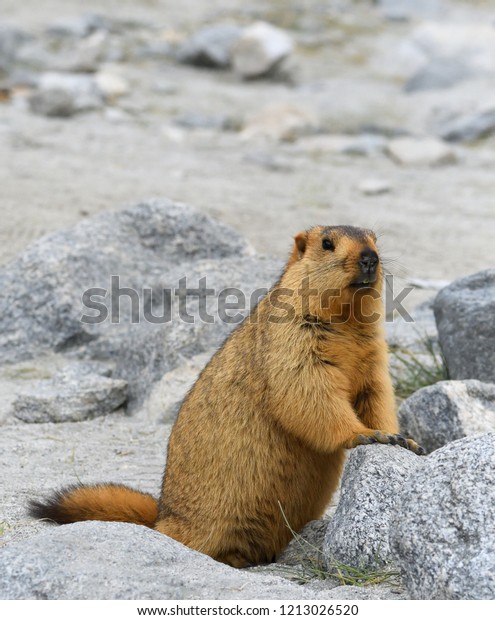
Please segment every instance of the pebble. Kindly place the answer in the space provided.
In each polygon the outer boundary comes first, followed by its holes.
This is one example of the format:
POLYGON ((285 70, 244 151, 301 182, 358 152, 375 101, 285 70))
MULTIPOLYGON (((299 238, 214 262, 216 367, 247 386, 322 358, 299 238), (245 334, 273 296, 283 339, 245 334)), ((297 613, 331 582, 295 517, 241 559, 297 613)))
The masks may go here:
POLYGON ((96 84, 107 100, 113 100, 119 98, 128 94, 130 89, 128 82, 123 78, 116 74, 104 71, 100 71, 94 77, 96 84))
POLYGON ((293 52, 293 42, 290 36, 284 31, 265 22, 258 22, 244 30, 233 47, 233 64, 235 72, 245 79, 261 77, 266 75, 281 61, 293 52))
POLYGON ((279 104, 272 104, 261 110, 250 120, 246 123, 241 134, 241 140, 248 140, 265 139, 283 141, 293 141, 304 135, 314 133, 317 129, 317 121, 314 114, 309 109, 291 104, 281 103, 279 104))
POLYGON ((369 196, 373 196, 385 194, 391 192, 392 188, 391 184, 387 181, 383 179, 375 178, 369 178, 364 180, 359 184, 358 188, 362 194, 369 196))
POLYGON ((180 62, 200 66, 218 68, 225 68, 230 66, 232 58, 232 49, 241 34, 241 28, 233 25, 217 25, 203 28, 197 32, 180 47, 177 53, 177 58, 180 62))
POLYGON ((395 163, 405 166, 441 166, 455 163, 457 160, 456 152, 450 146, 439 140, 432 138, 420 138, 404 137, 390 140, 386 148, 386 153, 395 163))

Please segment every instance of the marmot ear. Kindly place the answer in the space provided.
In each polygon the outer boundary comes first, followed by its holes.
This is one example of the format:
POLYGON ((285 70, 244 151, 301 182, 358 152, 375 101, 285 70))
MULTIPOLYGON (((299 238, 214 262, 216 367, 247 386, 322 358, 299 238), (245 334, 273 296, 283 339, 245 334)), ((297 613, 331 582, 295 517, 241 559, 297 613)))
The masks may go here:
POLYGON ((298 260, 302 258, 306 249, 307 241, 308 236, 306 231, 302 231, 294 237, 295 245, 293 253, 293 257, 298 260))

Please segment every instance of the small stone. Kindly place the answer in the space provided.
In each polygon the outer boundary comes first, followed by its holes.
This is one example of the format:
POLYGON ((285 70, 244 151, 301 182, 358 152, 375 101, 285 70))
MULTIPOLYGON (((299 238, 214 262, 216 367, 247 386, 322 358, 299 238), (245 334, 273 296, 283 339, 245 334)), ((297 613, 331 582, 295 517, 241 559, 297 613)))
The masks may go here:
POLYGON ((109 121, 113 123, 130 123, 133 119, 132 115, 125 111, 117 107, 107 107, 104 111, 104 117, 109 121))
POLYGON ((26 32, 14 27, 6 25, 0 25, 0 78, 3 74, 7 74, 13 69, 18 51, 24 44, 32 40, 32 36, 26 32))
POLYGON ((54 37, 85 38, 97 31, 106 31, 110 30, 111 26, 109 19, 101 15, 95 14, 87 14, 81 17, 60 19, 53 23, 46 29, 46 33, 50 36, 54 37))
POLYGON ((20 89, 35 89, 38 84, 39 77, 36 72, 25 69, 13 69, 6 80, 2 83, 6 88, 11 90, 20 89))
POLYGON ((58 89, 49 89, 42 92, 35 92, 30 98, 29 102, 30 110, 34 113, 42 116, 63 118, 72 116, 77 113, 73 98, 69 93, 64 90, 58 89))
POLYGON ((102 71, 97 73, 94 77, 96 84, 107 100, 115 100, 129 93, 130 88, 128 82, 120 76, 106 71, 102 71))
POLYGON ((391 519, 390 536, 391 554, 400 569, 410 598, 430 600, 495 599, 495 522, 493 508, 495 501, 495 432, 458 440, 422 459, 422 465, 411 472, 407 481, 398 495, 395 509, 391 519))
POLYGON ((440 10, 441 4, 440 0, 377 0, 376 2, 385 18, 391 21, 407 21, 416 18, 434 17, 438 15, 440 10))
POLYGON ((37 114, 50 117, 68 117, 80 112, 101 108, 103 104, 103 95, 93 78, 85 75, 54 73, 46 73, 40 77, 37 89, 31 97, 29 102, 31 111, 37 114))
POLYGON ((475 72, 464 63, 462 59, 450 59, 441 58, 430 61, 426 66, 420 68, 406 83, 405 88, 405 92, 411 92, 446 89, 469 78, 475 77, 475 72))
POLYGON ((293 164, 287 158, 279 157, 270 153, 257 151, 253 152, 247 153, 244 158, 247 162, 253 163, 265 169, 276 172, 289 172, 294 170, 293 164))
POLYGON ((380 195, 388 193, 392 190, 392 187, 388 181, 382 179, 372 178, 363 180, 358 187, 359 191, 365 195, 369 196, 373 196, 380 195))
POLYGON ((177 83, 164 79, 159 79, 154 83, 153 88, 154 92, 164 95, 173 95, 179 93, 179 87, 177 83))
POLYGON ((348 145, 342 150, 346 154, 357 156, 371 156, 384 152, 387 142, 386 138, 382 135, 369 133, 364 133, 352 139, 348 145))
POLYGON ((490 106, 471 113, 458 115, 440 124, 437 131, 439 136, 450 142, 473 142, 487 137, 495 133, 495 107, 490 106))
POLYGON ((184 142, 186 138, 186 132, 182 129, 175 127, 171 125, 165 125, 160 128, 160 133, 166 141, 172 143, 176 144, 180 144, 184 142))
POLYGON ((299 137, 313 133, 317 130, 317 122, 313 113, 308 110, 292 104, 280 103, 282 104, 273 104, 263 109, 246 123, 241 134, 241 140, 252 140, 263 139, 283 141, 293 141, 298 139, 299 137))
POLYGON ((427 20, 417 27, 406 42, 407 46, 417 52, 419 63, 417 67, 418 70, 432 62, 447 62, 452 66, 456 63, 463 68, 463 72, 469 72, 472 77, 482 74, 493 73, 495 69, 495 31, 492 24, 486 23, 464 23, 460 20, 456 21, 444 20, 427 20))
POLYGON ((219 131, 228 129, 231 125, 229 117, 221 115, 204 114, 200 112, 183 112, 172 120, 177 126, 189 129, 210 129, 219 131))
POLYGON ((80 374, 72 372, 62 373, 50 380, 34 381, 25 392, 15 400, 12 406, 12 416, 26 423, 63 422, 77 422, 105 415, 112 412, 125 403, 127 396, 127 381, 112 379, 94 374, 80 374))
POLYGON ((97 31, 78 42, 76 46, 70 47, 62 54, 55 54, 50 64, 50 70, 78 73, 92 73, 97 71, 99 64, 104 57, 108 40, 108 34, 104 31, 97 31))
POLYGON ((495 383, 495 324, 492 318, 495 314, 495 269, 491 268, 455 281, 440 291, 435 299, 434 309, 441 347, 447 364, 450 379, 475 379, 488 383, 495 383))
POLYGON ((293 41, 287 33, 265 22, 258 22, 244 30, 236 42, 233 49, 233 63, 234 69, 242 78, 249 79, 265 76, 281 61, 293 52, 293 41))
POLYGON ((242 31, 239 27, 232 25, 218 25, 214 26, 206 27, 197 32, 180 47, 177 53, 177 58, 180 62, 199 66, 217 68, 227 68, 231 63, 233 46, 238 39, 242 31))
MULTIPOLYGON (((55 383, 55 377, 60 382, 63 377, 71 376, 73 379, 89 375, 97 377, 97 382, 102 377, 111 377, 113 370, 113 365, 94 361, 76 361, 56 354, 50 356, 46 356, 15 364, 6 364, 0 367, 0 424, 12 424, 16 409, 13 405, 23 396, 38 396, 37 385, 50 385, 55 383)), ((54 396, 54 400, 58 399, 58 392, 54 396)), ((36 410, 34 417, 38 415, 36 410)))
POLYGON ((386 153, 392 160, 401 165, 406 166, 440 166, 456 163, 457 157, 453 149, 448 145, 441 141, 431 138, 410 138, 404 137, 391 140, 386 147, 386 153))

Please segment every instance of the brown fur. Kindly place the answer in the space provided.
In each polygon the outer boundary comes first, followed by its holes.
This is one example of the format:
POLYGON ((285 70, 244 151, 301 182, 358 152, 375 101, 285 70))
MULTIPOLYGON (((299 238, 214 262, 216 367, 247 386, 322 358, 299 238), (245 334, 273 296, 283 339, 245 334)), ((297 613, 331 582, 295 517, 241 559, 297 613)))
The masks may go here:
POLYGON ((371 442, 398 443, 419 453, 421 449, 412 441, 399 436, 383 329, 383 308, 381 299, 382 271, 379 263, 374 284, 355 286, 362 273, 359 263, 362 250, 377 250, 373 232, 349 227, 317 227, 296 236, 294 248, 281 279, 210 361, 185 399, 170 438, 161 498, 157 504, 151 497, 111 485, 75 488, 62 493, 52 501, 52 514, 42 510, 49 504, 37 503, 36 516, 48 516, 60 522, 84 519, 127 520, 142 523, 218 560, 237 567, 271 561, 286 545, 292 536, 285 519, 296 532, 310 520, 320 518, 340 479, 345 449, 371 442), (304 282, 317 293, 309 297, 299 292, 304 282), (330 240, 335 248, 323 249, 322 239, 330 240))

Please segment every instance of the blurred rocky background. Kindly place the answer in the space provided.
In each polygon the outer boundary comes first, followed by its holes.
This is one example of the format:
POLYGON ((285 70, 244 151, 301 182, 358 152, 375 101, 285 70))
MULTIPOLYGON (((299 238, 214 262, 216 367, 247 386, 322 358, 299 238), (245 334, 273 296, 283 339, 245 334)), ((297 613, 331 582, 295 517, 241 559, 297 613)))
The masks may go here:
MULTIPOLYGON (((495 352, 495 1, 419 0, 268 0, 246 3, 238 0, 30 1, 2 0, 0 19, 0 547, 0 598, 494 598, 495 352), (219 321, 214 299, 207 302, 215 324, 133 322, 132 305, 124 305, 120 323, 81 323, 83 292, 90 287, 109 287, 112 274, 121 275, 121 286, 158 292, 175 287, 185 274, 195 282, 206 273, 214 288, 238 287, 247 293, 274 283, 297 231, 316 223, 361 225, 377 230, 386 271, 394 276, 395 295, 406 285, 415 289, 403 302, 415 322, 396 317, 386 325, 401 428, 424 445, 430 455, 422 458, 392 446, 363 446, 351 452, 340 489, 323 519, 308 524, 274 565, 241 572, 225 567, 149 530, 132 525, 87 523, 53 529, 26 516, 26 502, 64 484, 113 480, 157 494, 165 460, 166 441, 183 397, 233 324, 219 321)), ((188 311, 197 312, 198 300, 188 300, 188 311)))
POLYGON ((3 0, 0 17, 0 172, 2 219, 0 234, 0 262, 5 263, 40 235, 69 226, 93 214, 158 195, 190 203, 228 224, 249 239, 259 253, 286 257, 293 235, 303 227, 320 223, 349 223, 377 228, 390 271, 410 282, 431 288, 486 266, 493 258, 495 136, 495 5, 494 1, 430 0, 314 0, 212 1, 126 0, 115 2, 45 0, 40 3, 3 0))

